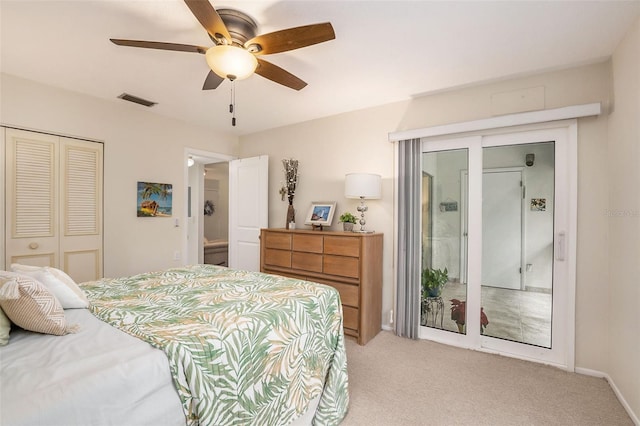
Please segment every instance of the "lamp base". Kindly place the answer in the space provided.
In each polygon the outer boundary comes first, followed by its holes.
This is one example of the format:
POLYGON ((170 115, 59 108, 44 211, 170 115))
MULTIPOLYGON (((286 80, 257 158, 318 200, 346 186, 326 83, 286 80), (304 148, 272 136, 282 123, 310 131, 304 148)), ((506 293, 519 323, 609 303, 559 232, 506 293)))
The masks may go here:
POLYGON ((365 234, 375 233, 375 231, 371 230, 353 230, 352 232, 356 233, 360 233, 365 234))

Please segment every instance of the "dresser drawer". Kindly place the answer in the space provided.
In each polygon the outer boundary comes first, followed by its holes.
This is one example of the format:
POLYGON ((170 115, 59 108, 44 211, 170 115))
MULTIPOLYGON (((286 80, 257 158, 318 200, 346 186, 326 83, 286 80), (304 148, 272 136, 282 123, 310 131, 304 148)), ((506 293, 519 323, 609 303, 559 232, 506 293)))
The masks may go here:
POLYGON ((358 309, 356 308, 345 306, 343 304, 343 326, 350 329, 358 331, 358 309))
POLYGON ((277 266, 289 268, 291 267, 291 251, 272 249, 264 249, 264 264, 271 266, 277 266))
POLYGON ((324 239, 324 253, 338 255, 356 257, 360 257, 360 238, 335 236, 326 236, 324 239))
POLYGON ((321 254, 308 253, 300 252, 291 252, 291 266, 293 269, 297 269, 305 271, 315 272, 322 273, 322 262, 323 258, 321 254))
POLYGON ((352 257, 325 255, 323 261, 323 272, 327 274, 355 278, 359 278, 359 259, 352 257))
POLYGON ((329 285, 335 288, 339 292, 342 304, 354 307, 359 307, 359 286, 334 282, 332 281, 313 278, 308 279, 317 282, 323 284, 329 285))
POLYGON ((293 237, 293 245, 292 249, 295 251, 309 252, 314 253, 323 253, 323 235, 316 235, 294 234, 293 237))
POLYGON ((291 235, 286 233, 265 233, 264 236, 265 237, 264 246, 267 248, 287 250, 291 250, 291 235))

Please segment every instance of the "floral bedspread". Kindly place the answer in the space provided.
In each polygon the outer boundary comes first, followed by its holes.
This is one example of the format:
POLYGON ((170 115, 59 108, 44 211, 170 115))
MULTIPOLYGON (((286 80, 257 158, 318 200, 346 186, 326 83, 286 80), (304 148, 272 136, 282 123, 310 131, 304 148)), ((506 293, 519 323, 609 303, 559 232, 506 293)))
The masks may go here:
POLYGON ((306 411, 311 400, 321 394, 314 420, 315 425, 336 425, 344 418, 349 404, 347 368, 339 293, 331 287, 299 280, 208 265, 195 265, 115 279, 105 279, 81 284, 91 303, 91 311, 100 319, 164 351, 167 355, 170 367, 189 425, 287 425, 306 411))

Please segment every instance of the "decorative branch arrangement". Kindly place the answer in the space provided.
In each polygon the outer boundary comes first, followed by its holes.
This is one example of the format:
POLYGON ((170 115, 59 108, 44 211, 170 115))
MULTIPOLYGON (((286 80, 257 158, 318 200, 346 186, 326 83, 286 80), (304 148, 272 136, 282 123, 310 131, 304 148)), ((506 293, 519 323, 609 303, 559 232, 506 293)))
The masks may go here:
POLYGON ((286 192, 288 199, 289 206, 288 206, 286 222, 286 229, 290 229, 290 224, 295 224, 295 210, 293 206, 293 201, 298 181, 298 160, 290 159, 284 159, 282 160, 284 168, 286 192))
POLYGON ((285 178, 286 191, 288 199, 290 205, 292 204, 295 193, 296 188, 298 181, 298 160, 292 159, 283 159, 282 161, 284 166, 285 178))

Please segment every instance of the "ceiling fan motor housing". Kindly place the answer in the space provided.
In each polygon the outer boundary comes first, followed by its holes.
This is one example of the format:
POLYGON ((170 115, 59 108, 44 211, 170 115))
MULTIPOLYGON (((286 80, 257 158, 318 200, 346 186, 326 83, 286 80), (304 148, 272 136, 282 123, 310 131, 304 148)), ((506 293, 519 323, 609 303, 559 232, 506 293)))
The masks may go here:
MULTIPOLYGON (((250 17, 244 13, 233 9, 217 9, 217 11, 224 23, 232 39, 232 43, 241 47, 249 40, 255 37, 257 33, 257 23, 250 17)), ((215 43, 219 42, 212 38, 215 43)))

